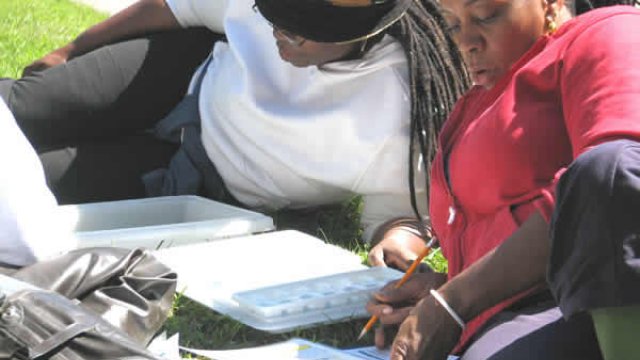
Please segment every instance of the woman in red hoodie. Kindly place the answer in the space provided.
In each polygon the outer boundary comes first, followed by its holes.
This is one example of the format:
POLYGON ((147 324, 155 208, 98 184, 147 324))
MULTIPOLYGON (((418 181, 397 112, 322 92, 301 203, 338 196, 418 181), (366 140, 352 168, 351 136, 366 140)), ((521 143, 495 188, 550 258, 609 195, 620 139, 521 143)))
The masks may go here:
MULTIPOLYGON (((464 58, 475 85, 456 105, 440 134, 438 151, 431 172, 430 213, 433 230, 449 263, 448 275, 421 274, 399 289, 387 285, 369 306, 370 311, 379 316, 383 324, 402 323, 392 346, 392 359, 439 359, 449 353, 461 354, 463 359, 602 359, 589 311, 598 319, 598 309, 616 306, 634 313, 632 305, 640 303, 639 241, 633 240, 639 229, 619 224, 623 216, 609 215, 606 223, 601 209, 624 210, 626 196, 629 206, 640 191, 633 167, 640 131, 640 11, 629 6, 608 7, 579 14, 585 6, 560 0, 441 0, 448 29, 464 58), (415 300, 416 306, 400 307, 409 300, 415 300), (618 203, 614 194, 627 194, 618 203), (548 267, 550 286, 545 282, 548 267), (562 175, 562 186, 555 192, 562 175)), ((598 336, 604 334, 596 321, 598 336)))

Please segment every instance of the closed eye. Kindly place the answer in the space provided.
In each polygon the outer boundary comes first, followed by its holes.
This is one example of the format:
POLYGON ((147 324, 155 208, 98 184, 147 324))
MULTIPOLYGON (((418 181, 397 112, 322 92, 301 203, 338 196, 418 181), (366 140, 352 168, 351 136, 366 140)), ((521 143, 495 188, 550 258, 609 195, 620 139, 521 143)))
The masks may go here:
POLYGON ((500 11, 496 11, 490 15, 482 18, 478 17, 474 19, 476 23, 484 25, 490 24, 497 20, 500 17, 501 13, 500 11))
POLYGON ((449 34, 453 35, 459 32, 460 30, 460 24, 458 23, 454 23, 456 24, 448 24, 445 28, 445 29, 449 34))

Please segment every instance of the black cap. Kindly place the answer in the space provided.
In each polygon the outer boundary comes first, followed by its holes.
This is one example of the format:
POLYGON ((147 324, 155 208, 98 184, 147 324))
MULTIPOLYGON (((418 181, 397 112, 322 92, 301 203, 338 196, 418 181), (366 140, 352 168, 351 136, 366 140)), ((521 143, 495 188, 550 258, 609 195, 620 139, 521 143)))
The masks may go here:
POLYGON ((255 0, 256 5, 261 14, 269 21, 278 27, 286 30, 312 41, 338 43, 359 41, 378 34, 398 20, 407 10, 413 0, 255 0))

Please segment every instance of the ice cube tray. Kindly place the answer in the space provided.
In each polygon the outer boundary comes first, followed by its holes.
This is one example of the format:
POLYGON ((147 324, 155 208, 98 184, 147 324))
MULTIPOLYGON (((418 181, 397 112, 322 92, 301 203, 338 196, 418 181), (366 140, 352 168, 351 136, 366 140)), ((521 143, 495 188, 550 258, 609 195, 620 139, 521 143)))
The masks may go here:
POLYGON ((325 320, 335 321, 344 318, 366 316, 365 306, 372 293, 390 281, 398 279, 404 274, 394 269, 380 267, 370 268, 273 286, 237 293, 232 297, 241 307, 256 317, 267 322, 272 321, 283 322, 287 319, 306 318, 316 317, 318 322, 325 320))

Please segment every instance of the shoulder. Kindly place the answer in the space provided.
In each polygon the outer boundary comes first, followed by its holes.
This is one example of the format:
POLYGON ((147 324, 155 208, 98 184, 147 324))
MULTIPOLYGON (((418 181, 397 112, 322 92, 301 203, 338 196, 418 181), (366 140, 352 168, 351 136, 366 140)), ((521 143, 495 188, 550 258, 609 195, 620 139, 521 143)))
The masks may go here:
POLYGON ((638 30, 640 30, 640 10, 631 6, 611 6, 592 10, 577 17, 566 23, 554 36, 557 39, 565 39, 570 43, 578 39, 588 37, 594 34, 598 35, 597 38, 606 38, 610 36, 621 37, 630 37, 637 38, 638 30))

